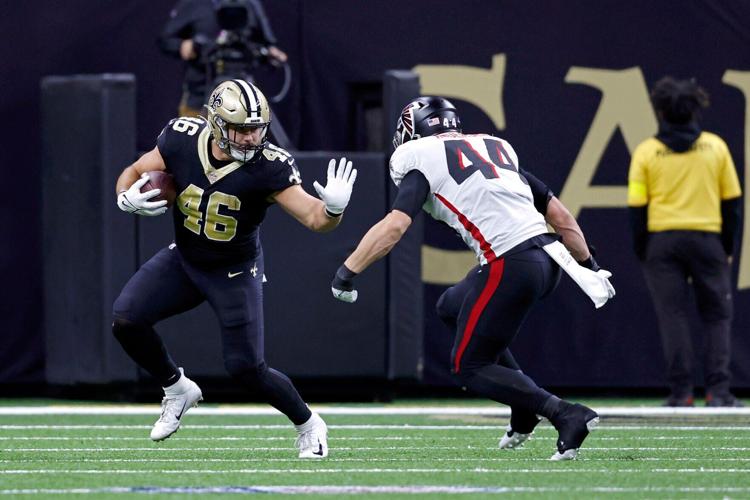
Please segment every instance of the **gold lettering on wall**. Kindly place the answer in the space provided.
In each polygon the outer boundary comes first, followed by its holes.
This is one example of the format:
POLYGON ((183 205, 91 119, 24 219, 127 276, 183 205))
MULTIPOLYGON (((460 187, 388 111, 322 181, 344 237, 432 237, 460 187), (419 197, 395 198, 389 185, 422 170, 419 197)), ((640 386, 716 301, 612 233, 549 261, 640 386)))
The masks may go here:
POLYGON ((491 119, 497 130, 505 130, 505 116, 502 101, 503 86, 506 66, 506 54, 495 54, 492 59, 492 65, 489 70, 475 67, 459 65, 418 65, 412 69, 420 76, 421 90, 422 95, 437 95, 449 98, 454 97, 470 103, 482 110, 491 119))
MULTIPOLYGON (((602 91, 602 97, 599 107, 560 195, 560 199, 568 208, 575 218, 583 207, 625 207, 627 202, 627 186, 592 186, 591 182, 607 147, 616 129, 619 128, 631 153, 640 142, 657 132, 658 124, 650 103, 647 87, 640 68, 636 67, 623 70, 610 70, 576 67, 571 67, 565 79, 569 83, 577 83, 591 86, 602 91)), ((627 172, 629 165, 618 165, 614 167, 623 170, 623 181, 627 180, 627 172)))
POLYGON ((745 98, 744 143, 744 185, 743 190, 745 211, 743 221, 743 242, 740 246, 738 283, 737 286, 739 290, 750 288, 750 245, 745 245, 744 241, 750 234, 750 215, 748 212, 747 194, 750 189, 750 171, 747 169, 750 164, 750 72, 745 71, 727 70, 723 77, 722 82, 728 85, 735 87, 741 91, 745 98))
POLYGON ((462 280, 466 275, 469 270, 478 264, 477 259, 473 251, 459 250, 445 250, 426 245, 422 245, 421 253, 422 255, 422 281, 425 283, 439 285, 452 285, 462 280))

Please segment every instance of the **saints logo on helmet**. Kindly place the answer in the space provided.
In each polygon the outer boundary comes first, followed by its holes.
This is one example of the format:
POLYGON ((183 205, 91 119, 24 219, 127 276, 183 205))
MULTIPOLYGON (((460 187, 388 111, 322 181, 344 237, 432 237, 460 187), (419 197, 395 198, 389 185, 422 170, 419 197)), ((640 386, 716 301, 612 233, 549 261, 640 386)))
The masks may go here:
POLYGON ((236 160, 244 162, 257 158, 268 142, 267 136, 271 118, 270 111, 266 97, 256 86, 243 80, 236 79, 226 81, 218 85, 211 94, 206 105, 208 123, 210 125, 214 141, 222 151, 236 160), (249 130, 262 128, 259 144, 242 144, 236 141, 237 132, 245 132, 249 130))
POLYGON ((447 100, 441 97, 426 97, 422 96, 412 101, 404 107, 398 119, 395 133, 393 139, 394 149, 408 141, 444 132, 451 131, 461 132, 461 123, 455 107, 447 100))

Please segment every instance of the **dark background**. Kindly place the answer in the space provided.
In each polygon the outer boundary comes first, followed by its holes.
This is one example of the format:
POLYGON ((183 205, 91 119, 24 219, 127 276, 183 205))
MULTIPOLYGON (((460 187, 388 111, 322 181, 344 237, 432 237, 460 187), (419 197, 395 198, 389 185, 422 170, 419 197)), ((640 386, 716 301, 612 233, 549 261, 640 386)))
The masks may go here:
MULTIPOLYGON (((293 141, 303 150, 343 151, 363 148, 362 117, 357 112, 388 69, 408 69, 420 64, 452 64, 488 68, 493 54, 505 53, 507 64, 502 97, 507 128, 496 132, 491 121, 471 104, 458 102, 466 132, 493 131, 512 142, 523 164, 559 193, 595 115, 602 94, 590 87, 565 83, 570 66, 616 70, 639 66, 648 86, 664 75, 695 76, 711 95, 713 106, 705 115, 704 127, 721 135, 730 146, 740 177, 744 180, 745 102, 742 92, 721 82, 726 70, 750 71, 750 3, 740 0, 717 2, 692 0, 630 1, 603 0, 515 2, 511 1, 385 0, 358 3, 348 0, 265 0, 265 6, 281 47, 289 53, 294 79, 289 97, 275 109, 293 141)), ((157 133, 174 114, 180 93, 181 64, 160 54, 154 42, 172 6, 173 1, 41 0, 15 3, 0 17, 1 140, 0 157, 4 181, 0 201, 2 300, 0 304, 0 383, 43 382, 44 360, 41 227, 40 80, 43 76, 101 73, 133 73, 137 80, 137 149, 151 149, 157 133)), ((662 387, 663 365, 653 311, 637 261, 631 253, 625 208, 584 209, 578 218, 589 239, 599 248, 599 262, 613 272, 618 298, 597 312, 567 279, 556 294, 535 310, 512 348, 523 367, 543 385, 586 387, 662 387)), ((425 328, 425 383, 446 386, 450 335, 436 319, 432 308, 443 287, 427 284, 424 299, 425 328)), ((747 291, 736 292, 733 368, 737 387, 750 387, 750 347, 747 291)), ((596 184, 626 185, 629 153, 620 133, 615 133, 597 171, 596 184)), ((459 241, 435 223, 425 220, 425 242, 443 248, 460 248, 459 241)), ((279 82, 278 73, 258 76, 268 95, 279 82)), ((391 134, 390 130, 368 130, 373 134, 391 134)), ((80 140, 86 141, 88 131, 80 129, 80 140)))

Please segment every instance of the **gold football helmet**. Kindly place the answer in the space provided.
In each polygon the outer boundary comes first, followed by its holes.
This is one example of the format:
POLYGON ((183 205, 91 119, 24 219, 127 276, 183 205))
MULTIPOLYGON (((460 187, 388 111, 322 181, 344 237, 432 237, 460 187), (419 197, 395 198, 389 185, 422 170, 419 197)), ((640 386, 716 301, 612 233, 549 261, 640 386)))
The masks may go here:
POLYGON ((224 81, 213 90, 206 106, 208 122, 211 128, 213 138, 219 148, 234 159, 239 161, 246 162, 258 156, 268 142, 267 136, 271 118, 268 102, 265 96, 255 85, 240 79, 224 81), (262 128, 261 139, 258 145, 239 144, 235 139, 237 130, 262 128))

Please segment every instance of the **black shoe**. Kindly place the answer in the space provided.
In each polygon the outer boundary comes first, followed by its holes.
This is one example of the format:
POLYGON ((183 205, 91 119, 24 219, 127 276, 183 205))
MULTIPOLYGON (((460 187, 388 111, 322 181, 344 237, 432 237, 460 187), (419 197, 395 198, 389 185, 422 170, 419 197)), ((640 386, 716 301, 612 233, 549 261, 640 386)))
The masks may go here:
POLYGON ((537 415, 531 412, 520 410, 512 410, 510 420, 510 427, 516 432, 527 434, 532 433, 541 420, 537 415))
POLYGON ((733 395, 729 393, 718 395, 714 395, 711 393, 707 393, 706 398, 706 407, 744 407, 744 404, 740 401, 733 395))
POLYGON ((532 435, 534 429, 541 420, 534 414, 521 411, 512 411, 510 422, 506 429, 506 433, 500 438, 499 445, 499 449, 514 449, 522 446, 532 435))
POLYGON ((694 399, 692 395, 680 396, 670 395, 663 405, 665 407, 694 407, 694 399))
POLYGON ((576 458, 578 450, 585 439, 591 431, 595 430, 599 422, 599 416, 595 411, 581 404, 574 404, 564 403, 565 407, 552 421, 554 427, 558 430, 559 436, 557 442, 557 452, 549 459, 554 461, 563 460, 571 460, 576 458))

